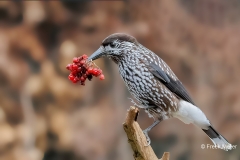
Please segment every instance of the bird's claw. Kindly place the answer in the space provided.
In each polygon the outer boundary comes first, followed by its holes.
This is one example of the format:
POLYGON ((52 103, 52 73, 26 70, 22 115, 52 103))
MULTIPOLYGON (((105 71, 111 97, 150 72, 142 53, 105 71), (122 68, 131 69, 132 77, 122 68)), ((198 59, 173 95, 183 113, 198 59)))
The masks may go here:
POLYGON ((151 144, 151 140, 148 135, 148 130, 147 129, 143 131, 144 134, 146 138, 147 143, 148 144, 144 146, 149 146, 151 144))

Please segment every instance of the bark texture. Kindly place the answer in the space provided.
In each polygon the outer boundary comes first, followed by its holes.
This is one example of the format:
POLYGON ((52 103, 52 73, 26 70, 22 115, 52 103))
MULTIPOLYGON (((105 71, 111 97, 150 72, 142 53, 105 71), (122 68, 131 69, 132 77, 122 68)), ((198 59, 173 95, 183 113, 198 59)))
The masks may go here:
MULTIPOLYGON (((136 107, 130 107, 130 108, 128 111, 126 119, 123 125, 123 127, 127 135, 128 139, 128 141, 130 144, 134 153, 133 155, 135 160, 159 160, 155 154, 151 146, 147 146, 147 143, 146 138, 142 130, 137 122, 137 118, 139 111, 136 107)), ((167 152, 165 152, 160 160, 169 160, 170 154, 167 152)))

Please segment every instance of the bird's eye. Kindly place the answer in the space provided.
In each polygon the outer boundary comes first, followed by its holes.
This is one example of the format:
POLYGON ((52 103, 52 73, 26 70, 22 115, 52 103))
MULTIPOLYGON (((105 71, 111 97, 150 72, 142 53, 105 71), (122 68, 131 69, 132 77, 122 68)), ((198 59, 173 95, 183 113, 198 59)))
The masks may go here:
POLYGON ((114 43, 110 43, 110 47, 112 47, 112 48, 116 46, 114 43))

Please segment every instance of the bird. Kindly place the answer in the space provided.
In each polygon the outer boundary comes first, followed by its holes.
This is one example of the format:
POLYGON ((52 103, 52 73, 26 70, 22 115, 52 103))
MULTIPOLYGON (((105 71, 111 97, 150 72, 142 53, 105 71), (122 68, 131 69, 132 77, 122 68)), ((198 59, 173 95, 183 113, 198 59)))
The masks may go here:
POLYGON ((231 150, 233 147, 220 133, 215 130, 206 116, 198 106, 194 102, 180 80, 177 77, 167 64, 156 54, 141 44, 132 36, 125 33, 114 33, 105 38, 98 49, 93 54, 88 57, 88 61, 93 61, 102 57, 108 57, 117 64, 121 76, 130 93, 135 99, 138 102, 134 102, 139 108, 143 109, 148 113, 149 117, 153 118, 154 120, 153 124, 146 128, 143 132, 146 136, 147 144, 150 145, 151 141, 148 135, 150 130, 162 121, 171 118, 176 118, 187 124, 193 124, 204 131, 213 143, 215 147, 226 150, 231 150))

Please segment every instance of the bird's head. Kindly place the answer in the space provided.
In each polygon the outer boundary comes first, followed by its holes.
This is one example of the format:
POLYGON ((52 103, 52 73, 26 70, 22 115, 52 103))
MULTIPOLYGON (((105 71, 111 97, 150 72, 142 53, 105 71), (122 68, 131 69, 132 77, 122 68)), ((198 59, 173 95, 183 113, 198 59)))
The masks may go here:
POLYGON ((116 33, 114 34, 113 34, 104 39, 99 49, 92 54, 88 59, 89 61, 91 60, 95 60, 101 57, 105 56, 109 57, 116 62, 120 60, 125 54, 129 54, 129 52, 128 51, 132 49, 133 46, 137 44, 137 40, 133 37, 129 35, 122 33, 116 33))

